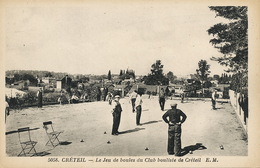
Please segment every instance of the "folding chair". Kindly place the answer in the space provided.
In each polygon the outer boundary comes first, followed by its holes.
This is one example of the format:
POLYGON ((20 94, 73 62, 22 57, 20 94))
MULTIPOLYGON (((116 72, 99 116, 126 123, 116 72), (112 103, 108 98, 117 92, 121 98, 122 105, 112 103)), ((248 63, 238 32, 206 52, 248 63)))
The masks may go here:
POLYGON ((48 122, 43 122, 43 128, 44 128, 49 139, 45 145, 48 145, 49 143, 54 147, 55 147, 60 144, 60 142, 58 138, 59 135, 65 131, 55 131, 52 125, 52 121, 46 121, 48 122), (55 143, 56 141, 56 145, 55 143))
POLYGON ((32 141, 31 139, 30 132, 30 128, 28 127, 24 127, 26 128, 19 128, 18 131, 19 140, 22 150, 18 155, 19 156, 23 155, 26 156, 30 154, 34 154, 30 156, 38 155, 37 154, 35 148, 36 143, 37 145, 37 141, 32 141), (31 153, 32 152, 34 153, 31 153))

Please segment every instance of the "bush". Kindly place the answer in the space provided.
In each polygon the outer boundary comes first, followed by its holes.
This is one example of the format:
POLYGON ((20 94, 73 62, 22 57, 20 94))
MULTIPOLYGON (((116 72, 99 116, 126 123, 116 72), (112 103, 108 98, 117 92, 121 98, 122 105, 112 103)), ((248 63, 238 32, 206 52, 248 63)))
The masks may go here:
POLYGON ((153 96, 156 96, 157 94, 154 90, 152 93, 153 96))
POLYGON ((52 88, 48 88, 50 89, 46 89, 45 88, 44 93, 52 93, 56 90, 52 88))
POLYGON ((56 92, 52 93, 47 93, 43 95, 43 102, 45 103, 48 102, 46 103, 51 103, 58 102, 59 96, 60 98, 60 93, 56 92))

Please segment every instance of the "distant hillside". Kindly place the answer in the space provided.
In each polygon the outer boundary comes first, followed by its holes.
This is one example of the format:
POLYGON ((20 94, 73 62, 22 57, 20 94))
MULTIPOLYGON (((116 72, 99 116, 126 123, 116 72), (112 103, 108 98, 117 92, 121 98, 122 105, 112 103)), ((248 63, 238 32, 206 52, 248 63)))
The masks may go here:
POLYGON ((33 75, 34 77, 38 76, 40 78, 50 76, 48 77, 53 77, 57 79, 61 79, 62 78, 66 75, 68 75, 74 80, 81 79, 79 78, 87 77, 91 79, 96 80, 107 79, 107 75, 100 75, 78 74, 71 74, 63 72, 44 71, 38 70, 7 70, 5 73, 6 77, 13 76, 14 76, 14 74, 24 75, 25 74, 33 75))
POLYGON ((6 76, 13 76, 14 74, 18 74, 20 75, 25 74, 29 74, 34 76, 34 77, 38 76, 40 78, 50 76, 50 77, 54 77, 58 79, 64 77, 66 75, 71 75, 67 73, 57 72, 44 71, 32 70, 9 70, 7 71, 6 72, 6 76))

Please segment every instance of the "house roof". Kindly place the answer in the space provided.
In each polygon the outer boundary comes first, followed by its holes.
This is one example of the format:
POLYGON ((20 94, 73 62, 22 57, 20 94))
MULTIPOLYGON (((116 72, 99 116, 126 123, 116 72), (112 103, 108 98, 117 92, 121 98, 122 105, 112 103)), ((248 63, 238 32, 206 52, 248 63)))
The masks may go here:
MULTIPOLYGON (((67 76, 65 76, 61 78, 56 79, 58 80, 56 81, 60 81, 62 80, 67 76)), ((72 78, 68 76, 68 79, 72 79, 72 78)))

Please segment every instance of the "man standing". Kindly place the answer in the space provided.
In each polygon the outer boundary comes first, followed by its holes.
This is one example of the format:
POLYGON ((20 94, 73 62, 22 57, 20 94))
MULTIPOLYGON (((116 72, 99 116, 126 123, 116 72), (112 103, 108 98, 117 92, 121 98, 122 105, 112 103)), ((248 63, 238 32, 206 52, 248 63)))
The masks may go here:
POLYGON ((132 112, 135 112, 135 103, 137 95, 137 91, 135 89, 130 95, 130 101, 132 105, 132 112))
POLYGON ((108 92, 108 94, 106 98, 106 99, 109 103, 110 106, 112 103, 112 97, 113 97, 112 93, 108 92))
POLYGON ((5 105, 5 121, 6 123, 6 118, 10 113, 9 105, 6 99, 5 103, 6 107, 5 105))
POLYGON ((101 90, 98 86, 97 91, 97 101, 100 101, 101 99, 101 90))
POLYGON ((122 109, 121 105, 119 101, 120 97, 119 95, 116 95, 114 101, 112 105, 113 108, 111 112, 112 112, 113 118, 112 134, 113 135, 117 135, 119 134, 118 130, 120 122, 122 109))
POLYGON ((165 122, 168 123, 169 127, 168 128, 168 146, 167 151, 169 155, 171 155, 180 156, 181 152, 181 131, 182 133, 181 124, 186 120, 187 116, 179 109, 177 109, 177 104, 171 104, 171 109, 166 112, 162 117, 165 122), (170 119, 167 119, 168 118, 170 119))
POLYGON ((141 115, 142 109, 142 102, 143 102, 141 97, 142 95, 142 93, 138 92, 137 97, 135 102, 136 108, 136 112, 137 110, 136 115, 136 124, 137 126, 141 125, 140 122, 141 115))
POLYGON ((163 88, 162 87, 159 93, 159 102, 161 110, 164 111, 165 99, 165 92, 163 88))
POLYGON ((104 95, 103 100, 106 101, 106 98, 108 93, 108 89, 109 88, 105 87, 103 93, 104 91, 104 95))
POLYGON ((43 96, 42 93, 42 89, 41 87, 37 93, 38 101, 38 108, 41 108, 42 106, 42 100, 43 96))
POLYGON ((214 90, 212 94, 211 101, 212 99, 212 107, 214 111, 216 109, 215 105, 216 106, 217 90, 214 90))
POLYGON ((185 102, 184 101, 184 96, 185 98, 184 92, 182 87, 181 89, 180 95, 181 99, 181 103, 185 102))

